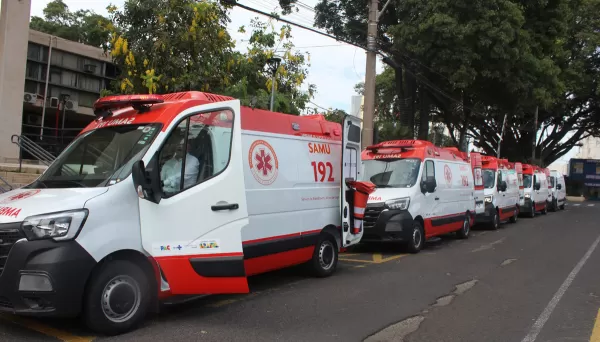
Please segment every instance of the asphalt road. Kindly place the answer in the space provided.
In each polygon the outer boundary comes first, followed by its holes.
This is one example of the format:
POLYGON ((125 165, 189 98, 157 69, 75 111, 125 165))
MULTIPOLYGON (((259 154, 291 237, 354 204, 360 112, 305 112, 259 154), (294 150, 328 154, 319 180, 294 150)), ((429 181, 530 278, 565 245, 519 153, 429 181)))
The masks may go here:
POLYGON ((521 218, 517 224, 506 223, 497 231, 475 230, 470 239, 462 241, 449 236, 429 242, 426 250, 416 255, 407 255, 396 245, 363 246, 342 256, 337 275, 326 279, 315 279, 306 275, 300 267, 255 277, 250 282, 252 294, 236 296, 213 296, 166 308, 165 312, 150 319, 136 331, 117 337, 108 338, 91 336, 74 321, 41 321, 0 315, 0 341, 183 341, 405 341, 409 342, 434 341, 500 341, 505 342, 562 341, 600 341, 600 324, 594 329, 600 306, 600 204, 569 204, 565 211, 529 219, 521 218), (598 340, 591 339, 593 330, 597 333, 598 340))

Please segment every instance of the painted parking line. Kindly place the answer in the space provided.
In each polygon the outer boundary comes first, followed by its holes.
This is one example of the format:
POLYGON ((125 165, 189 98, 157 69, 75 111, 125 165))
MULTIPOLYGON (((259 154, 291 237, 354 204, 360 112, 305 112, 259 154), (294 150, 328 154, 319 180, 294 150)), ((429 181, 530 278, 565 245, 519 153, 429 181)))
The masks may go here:
POLYGON ((575 203, 577 204, 573 204, 573 206, 577 207, 582 205, 579 203, 575 203))
POLYGON ((593 329, 592 334, 590 338, 590 342, 600 342, 600 309, 596 317, 595 324, 593 329))
POLYGON ((588 207, 594 207, 595 204, 588 204, 588 207))
POLYGON ((380 264, 401 258, 409 254, 400 254, 388 256, 385 256, 381 253, 355 253, 351 255, 346 254, 340 255, 339 260, 346 262, 352 262, 372 264, 380 264), (366 258, 359 258, 363 256, 366 258))
POLYGON ((34 320, 14 315, 6 314, 0 314, 0 319, 9 322, 19 325, 30 330, 36 331, 43 334, 57 339, 64 342, 92 342, 97 337, 87 337, 77 336, 65 331, 58 329, 52 327, 38 322, 34 320))

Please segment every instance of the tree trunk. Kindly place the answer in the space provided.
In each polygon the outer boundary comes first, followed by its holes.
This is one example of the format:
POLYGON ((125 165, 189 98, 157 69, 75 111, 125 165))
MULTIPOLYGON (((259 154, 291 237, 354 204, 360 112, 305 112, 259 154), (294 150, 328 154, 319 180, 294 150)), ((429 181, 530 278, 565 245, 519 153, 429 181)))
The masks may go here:
POLYGON ((463 92, 463 122, 460 129, 459 145, 458 147, 460 151, 466 152, 468 149, 468 143, 466 134, 470 119, 471 114, 470 103, 468 96, 463 92))
POLYGON ((410 139, 414 139, 415 135, 415 106, 416 94, 417 88, 416 81, 412 74, 406 72, 404 79, 405 87, 406 91, 405 98, 401 100, 402 105, 404 109, 402 124, 403 129, 405 133, 405 138, 410 139))

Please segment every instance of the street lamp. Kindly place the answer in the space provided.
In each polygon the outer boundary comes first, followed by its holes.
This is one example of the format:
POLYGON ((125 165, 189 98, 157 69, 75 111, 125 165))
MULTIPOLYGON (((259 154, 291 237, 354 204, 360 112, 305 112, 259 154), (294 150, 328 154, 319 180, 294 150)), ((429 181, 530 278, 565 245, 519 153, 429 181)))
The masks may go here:
POLYGON ((269 65, 271 73, 272 73, 272 83, 270 107, 270 111, 273 111, 274 107, 274 101, 275 85, 275 81, 277 70, 281 62, 281 58, 274 56, 276 57, 272 57, 267 60, 267 64, 269 65))

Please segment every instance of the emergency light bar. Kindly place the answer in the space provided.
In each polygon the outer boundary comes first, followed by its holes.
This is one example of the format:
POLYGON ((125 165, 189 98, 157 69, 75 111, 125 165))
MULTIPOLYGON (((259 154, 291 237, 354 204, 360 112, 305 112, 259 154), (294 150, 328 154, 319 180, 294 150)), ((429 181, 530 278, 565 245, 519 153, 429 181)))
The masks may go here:
POLYGON ((417 140, 397 140, 393 141, 388 141, 380 143, 375 145, 369 146, 365 149, 375 151, 379 149, 391 149, 395 148, 402 149, 409 149, 428 146, 433 146, 432 142, 417 140))
POLYGON ((161 103, 165 102, 163 96, 155 94, 147 95, 123 95, 109 96, 98 99, 93 106, 94 113, 97 117, 101 117, 103 118, 112 115, 111 110, 130 106, 137 110, 141 110, 145 107, 149 105, 161 103))

